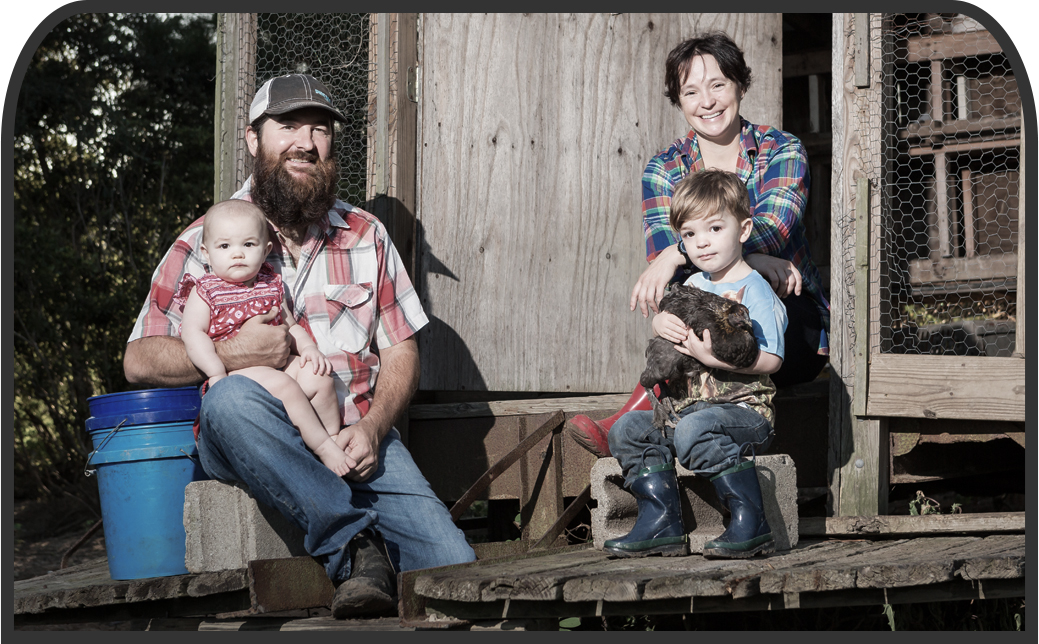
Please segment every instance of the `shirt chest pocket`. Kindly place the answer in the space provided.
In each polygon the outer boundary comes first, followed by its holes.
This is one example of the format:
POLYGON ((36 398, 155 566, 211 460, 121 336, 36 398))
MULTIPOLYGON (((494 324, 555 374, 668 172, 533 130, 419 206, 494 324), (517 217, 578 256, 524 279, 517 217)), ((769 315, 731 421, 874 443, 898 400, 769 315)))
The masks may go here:
POLYGON ((359 353, 368 346, 375 328, 375 310, 374 292, 371 283, 359 283, 361 284, 329 285, 324 286, 325 304, 328 317, 329 340, 339 349, 354 354, 359 353))

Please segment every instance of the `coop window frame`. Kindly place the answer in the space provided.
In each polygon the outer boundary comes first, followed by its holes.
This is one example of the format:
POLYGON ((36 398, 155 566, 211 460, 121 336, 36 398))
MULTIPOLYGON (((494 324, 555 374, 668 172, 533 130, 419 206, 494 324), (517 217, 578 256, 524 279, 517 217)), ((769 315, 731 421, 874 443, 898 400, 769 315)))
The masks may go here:
MULTIPOLYGON (((870 223, 865 238, 855 241, 871 260, 859 268, 859 278, 865 278, 869 291, 855 311, 855 317, 869 316, 855 325, 866 333, 866 351, 857 350, 862 386, 855 391, 854 415, 861 418, 905 417, 935 419, 1001 420, 1022 422, 1026 421, 1025 370, 1026 341, 1025 308, 1027 239, 1024 231, 1028 215, 1027 204, 1035 200, 1025 196, 1031 188, 1026 181, 1026 166, 1035 161, 1026 157, 1025 128, 1028 116, 1022 99, 1019 135, 1014 141, 1001 140, 999 146, 1019 145, 1018 253, 1012 259, 1016 265, 1017 309, 1015 353, 1010 357, 895 354, 882 352, 881 311, 891 303, 881 302, 877 279, 883 279, 884 232, 879 209, 868 204, 886 204, 881 176, 865 182, 868 199, 856 199, 850 207, 870 223)), ((883 82, 883 49, 874 43, 871 62, 873 83, 883 82)), ((877 133, 885 132, 882 111, 871 118, 868 128, 877 133)), ((990 49, 998 44, 995 34, 989 32, 982 41, 990 49)), ((866 86, 855 91, 882 94, 884 88, 866 86)), ((875 38, 886 38, 887 34, 878 29, 875 38)), ((867 141, 868 132, 858 132, 867 141)), ((886 157, 880 166, 886 167, 886 157)))

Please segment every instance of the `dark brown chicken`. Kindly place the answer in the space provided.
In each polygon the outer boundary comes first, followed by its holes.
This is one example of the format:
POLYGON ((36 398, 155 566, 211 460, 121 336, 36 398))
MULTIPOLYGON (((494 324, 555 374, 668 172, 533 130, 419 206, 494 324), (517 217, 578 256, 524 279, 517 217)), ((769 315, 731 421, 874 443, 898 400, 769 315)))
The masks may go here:
MULTIPOLYGON (((692 286, 676 285, 659 302, 659 311, 673 313, 702 340, 704 329, 710 330, 713 354, 721 360, 738 368, 750 367, 756 361, 759 350, 747 307, 738 301, 743 293, 737 294, 734 300, 692 286)), ((652 395, 654 386, 659 385, 666 398, 670 398, 666 383, 680 379, 695 378, 704 366, 699 361, 676 350, 673 343, 661 337, 655 337, 649 341, 646 351, 647 366, 640 378, 640 383, 652 395)), ((660 427, 668 412, 657 401, 654 405, 654 424, 660 427)))

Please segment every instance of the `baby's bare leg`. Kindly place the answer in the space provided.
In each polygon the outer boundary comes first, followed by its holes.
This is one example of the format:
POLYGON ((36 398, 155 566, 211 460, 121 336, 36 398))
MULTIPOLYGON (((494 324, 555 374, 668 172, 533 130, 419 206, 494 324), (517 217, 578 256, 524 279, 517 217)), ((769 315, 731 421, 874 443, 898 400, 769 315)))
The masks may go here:
POLYGON ((338 397, 332 377, 328 375, 320 375, 313 373, 310 363, 300 368, 298 360, 293 359, 283 372, 296 380, 302 390, 307 397, 329 436, 337 436, 340 430, 342 423, 338 397))
POLYGON ((312 450, 327 467, 341 476, 347 474, 355 465, 327 432, 305 393, 292 377, 281 371, 266 367, 251 367, 233 372, 231 375, 242 375, 254 380, 282 402, 291 421, 299 430, 304 443, 312 450))

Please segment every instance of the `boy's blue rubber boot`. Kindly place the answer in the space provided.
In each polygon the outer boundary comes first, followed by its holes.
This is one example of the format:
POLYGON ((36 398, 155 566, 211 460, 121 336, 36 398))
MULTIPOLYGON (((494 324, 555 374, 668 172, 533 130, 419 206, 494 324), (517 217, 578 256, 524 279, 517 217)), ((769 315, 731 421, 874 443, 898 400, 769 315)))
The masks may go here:
POLYGON ((643 468, 630 486, 630 490, 637 500, 638 515, 635 525, 629 534, 623 537, 605 541, 603 550, 617 557, 639 557, 657 554, 665 556, 684 556, 690 553, 687 536, 682 523, 680 498, 674 461, 663 464, 643 468))
POLYGON ((731 516, 729 525, 720 537, 705 544, 702 555, 707 558, 748 558, 758 554, 767 554, 775 551, 775 543, 765 515, 762 498, 754 460, 740 463, 715 475, 710 479, 722 503, 729 511, 731 516))

